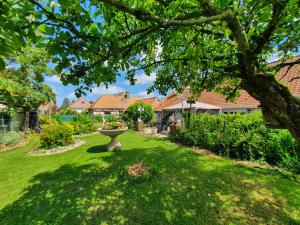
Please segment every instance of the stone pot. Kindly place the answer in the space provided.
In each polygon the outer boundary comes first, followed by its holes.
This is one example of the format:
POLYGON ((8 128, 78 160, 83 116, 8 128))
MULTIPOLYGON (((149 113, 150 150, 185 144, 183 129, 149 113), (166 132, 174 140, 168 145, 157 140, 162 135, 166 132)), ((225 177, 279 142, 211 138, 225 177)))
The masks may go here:
POLYGON ((117 141, 117 137, 125 132, 128 128, 127 127, 124 129, 108 130, 104 130, 101 128, 97 130, 102 134, 111 138, 111 140, 108 144, 107 146, 107 150, 110 151, 121 150, 121 143, 117 141))

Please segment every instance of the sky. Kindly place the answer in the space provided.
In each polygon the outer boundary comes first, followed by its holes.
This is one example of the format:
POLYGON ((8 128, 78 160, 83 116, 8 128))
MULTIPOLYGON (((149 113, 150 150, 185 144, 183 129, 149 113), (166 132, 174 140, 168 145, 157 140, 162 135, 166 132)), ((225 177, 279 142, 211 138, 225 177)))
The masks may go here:
MULTIPOLYGON (((151 97, 156 96, 160 98, 164 97, 156 93, 152 93, 148 96, 146 89, 151 86, 156 76, 153 72, 149 77, 142 71, 136 74, 137 83, 133 86, 130 85, 129 81, 125 80, 125 74, 121 74, 121 76, 117 77, 117 81, 113 84, 109 85, 107 90, 104 85, 102 86, 93 88, 92 93, 87 93, 87 95, 82 97, 88 100, 95 100, 102 95, 110 95, 122 92, 128 91, 132 96, 143 97, 151 97)), ((61 107, 64 98, 69 98, 69 100, 76 100, 75 92, 76 86, 70 85, 64 86, 60 80, 58 76, 55 75, 51 76, 45 76, 45 82, 51 86, 56 95, 56 104, 61 107)))

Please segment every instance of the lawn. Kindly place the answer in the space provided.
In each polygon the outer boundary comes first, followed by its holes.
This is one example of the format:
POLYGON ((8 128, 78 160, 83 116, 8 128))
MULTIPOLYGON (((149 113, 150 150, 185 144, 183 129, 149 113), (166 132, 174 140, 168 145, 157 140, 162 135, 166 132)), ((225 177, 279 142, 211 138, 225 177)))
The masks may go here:
POLYGON ((27 146, 6 152, 0 153, 0 224, 34 225, 39 224, 64 224, 68 225, 79 224, 186 224, 300 224, 300 187, 299 176, 263 169, 247 167, 238 165, 227 159, 199 155, 185 148, 177 146, 166 140, 161 140, 140 135, 130 131, 119 137, 123 145, 123 150, 118 152, 105 152, 105 144, 109 139, 99 134, 83 137, 87 144, 76 149, 62 154, 38 157, 28 156, 26 152, 31 151, 38 143, 37 138, 33 138, 27 146), (120 171, 127 165, 138 162, 142 162, 158 169, 159 173, 153 179, 140 183, 125 184, 118 179, 120 171))

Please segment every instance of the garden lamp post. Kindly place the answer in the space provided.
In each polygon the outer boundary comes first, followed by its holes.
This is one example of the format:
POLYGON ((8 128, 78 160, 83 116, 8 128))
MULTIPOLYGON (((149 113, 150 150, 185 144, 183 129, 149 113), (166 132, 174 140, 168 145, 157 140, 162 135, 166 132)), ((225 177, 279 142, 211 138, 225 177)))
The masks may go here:
POLYGON ((138 110, 140 114, 139 120, 141 120, 141 114, 143 110, 144 112, 144 109, 141 105, 140 107, 139 105, 138 110))

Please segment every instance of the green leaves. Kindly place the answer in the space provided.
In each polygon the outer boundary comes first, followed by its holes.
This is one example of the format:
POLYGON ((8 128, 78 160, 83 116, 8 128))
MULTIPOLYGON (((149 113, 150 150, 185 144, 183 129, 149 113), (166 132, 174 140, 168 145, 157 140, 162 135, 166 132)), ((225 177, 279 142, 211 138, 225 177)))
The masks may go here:
MULTIPOLYGON (((258 36, 262 35, 267 28, 272 16, 273 5, 278 1, 230 0, 212 0, 202 4, 195 0, 153 1, 141 1, 129 0, 118 2, 123 7, 118 7, 114 1, 91 1, 83 3, 70 0, 60 0, 56 2, 49 0, 45 0, 42 7, 21 1, 10 8, 8 3, 1 8, 0 21, 0 56, 20 50, 24 40, 33 42, 39 46, 44 45, 48 52, 53 55, 53 61, 57 73, 63 73, 62 77, 64 84, 71 83, 79 86, 78 94, 83 93, 94 85, 107 84, 114 82, 120 71, 131 71, 128 77, 134 81, 135 69, 142 68, 147 75, 157 71, 157 78, 151 90, 156 89, 163 93, 174 87, 179 91, 185 87, 190 86, 192 90, 214 89, 222 84, 225 80, 234 79, 242 73, 237 69, 228 71, 226 67, 230 67, 237 63, 237 59, 242 49, 238 46, 237 33, 246 33, 250 46, 254 46, 258 36), (202 24, 192 25, 170 25, 152 20, 148 21, 142 17, 150 15, 166 22, 171 20, 182 21, 193 21, 205 18, 210 18, 216 15, 231 11, 239 20, 241 30, 232 30, 232 21, 224 19, 208 21, 202 24), (132 8, 141 10, 139 15, 132 15, 132 8), (21 30, 16 28, 21 25, 29 27, 21 30), (156 50, 159 46, 163 46, 158 55, 156 50), (39 35, 43 35, 45 39, 41 40, 39 35)), ((269 41, 258 56, 264 65, 276 46, 278 51, 283 54, 297 52, 299 48, 299 12, 296 0, 289 0, 287 6, 282 12, 281 21, 272 34, 269 41)))

